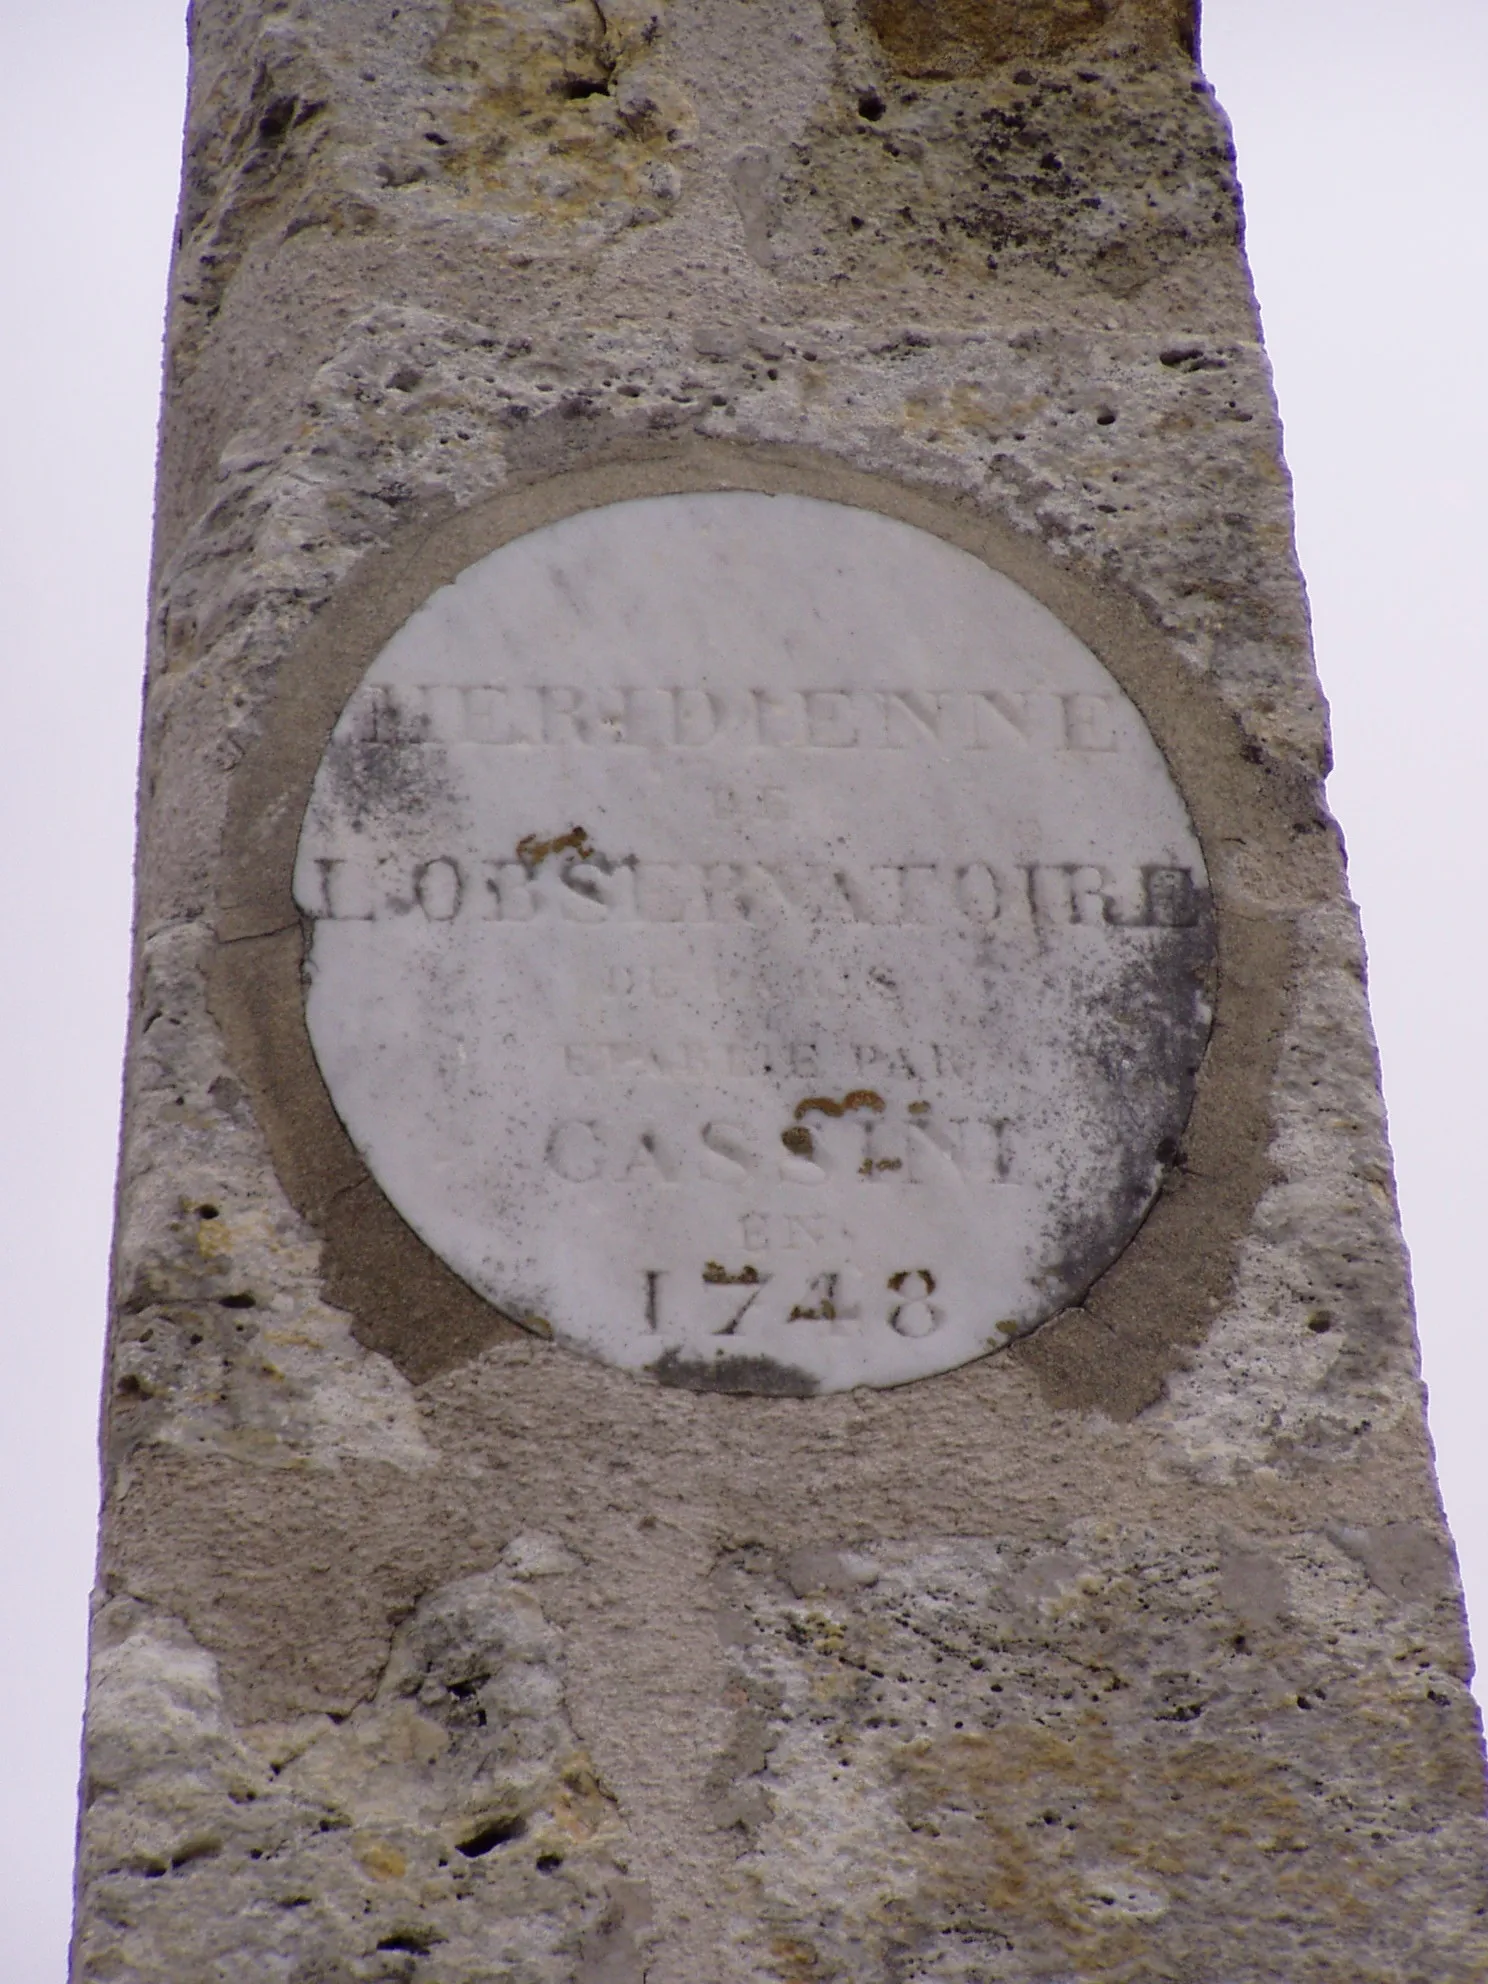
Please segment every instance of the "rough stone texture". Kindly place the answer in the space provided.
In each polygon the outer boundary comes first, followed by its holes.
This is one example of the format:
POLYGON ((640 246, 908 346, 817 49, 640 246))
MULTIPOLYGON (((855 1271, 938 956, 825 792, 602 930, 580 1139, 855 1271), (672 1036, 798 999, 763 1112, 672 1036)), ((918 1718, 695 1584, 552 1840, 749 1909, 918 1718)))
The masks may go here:
POLYGON ((625 1881, 625 1828, 565 1716, 561 1633, 546 1619, 531 1582, 575 1567, 550 1538, 515 1539, 497 1570, 454 1581, 426 1597, 397 1631, 374 1694, 347 1715, 309 1713, 280 1722, 235 1725, 225 1713, 215 1660, 175 1621, 123 1596, 98 1611, 89 1762, 90 1832, 110 1866, 97 1891, 98 1920, 83 1939, 85 1974, 140 1975, 137 1936, 153 1942, 159 1974, 178 1978, 241 1975, 246 1961, 299 1976, 340 1976, 347 1948, 374 1953, 370 1975, 403 1976, 413 1959, 436 1955, 440 1974, 474 1983, 498 1973, 556 1980, 595 1974, 627 1955, 644 1914, 639 1891, 625 1881), (178 1875, 194 1868, 192 1907, 181 1911, 178 1875))
POLYGON ((1073 1984, 1073 1980, 1465 1984, 1488 1970, 1481 1765, 1459 1596, 1432 1478, 1356 927, 1318 785, 1327 757, 1270 388, 1242 257, 1230 144, 1173 1, 674 0, 666 7, 488 0, 200 0, 170 338, 142 802, 138 943, 107 1416, 107 1501, 87 1755, 77 1980, 649 1984, 1073 1984), (995 523, 1140 616, 1236 724, 1236 750, 1291 820, 1295 859, 1282 871, 1243 840, 1205 848, 1221 908, 1221 969, 1267 972, 1286 994, 1265 1110, 1235 1120, 1260 1195, 1236 1254, 1191 1262, 1210 1322, 1155 1359, 1164 1316, 1130 1312, 1119 1263, 1086 1303, 1010 1354, 892 1393, 749 1400, 650 1389, 495 1325, 463 1327, 466 1352, 416 1385, 329 1296, 320 1233, 281 1183, 251 1091, 208 1006, 208 966, 299 934, 230 930, 216 891, 235 766, 266 732, 280 675, 367 562, 487 500, 591 463, 658 465, 698 439, 856 470, 995 523))

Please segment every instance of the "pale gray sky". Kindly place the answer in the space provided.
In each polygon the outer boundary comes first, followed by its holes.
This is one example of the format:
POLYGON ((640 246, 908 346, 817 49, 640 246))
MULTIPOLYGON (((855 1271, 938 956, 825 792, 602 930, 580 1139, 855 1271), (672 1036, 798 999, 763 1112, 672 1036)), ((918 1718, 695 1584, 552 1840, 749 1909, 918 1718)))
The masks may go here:
MULTIPOLYGON (((126 977, 134 766, 161 309, 175 191, 184 59, 180 0, 0 0, 8 99, 0 133, 4 475, 0 480, 0 654, 11 759, 0 793, 10 945, 0 978, 5 1110, 0 1165, 0 1586, 0 1701, 5 1702, 0 1849, 8 1896, 4 1964, 7 1984, 61 1984, 65 1968, 78 1720, 96 1488, 94 1438, 126 977)), ((1487 1177, 1488 1067, 1477 1045, 1488 901, 1480 902, 1488 795, 1478 764, 1488 723, 1481 571, 1488 398, 1479 370, 1488 273, 1481 205, 1488 10, 1477 0, 1406 10, 1395 0, 1206 0, 1205 65, 1235 123, 1255 267, 1297 486, 1300 538, 1340 765, 1329 788, 1346 830, 1371 953, 1373 987, 1443 1483, 1481 1640, 1488 1634, 1487 1364, 1478 1258, 1487 1177)))

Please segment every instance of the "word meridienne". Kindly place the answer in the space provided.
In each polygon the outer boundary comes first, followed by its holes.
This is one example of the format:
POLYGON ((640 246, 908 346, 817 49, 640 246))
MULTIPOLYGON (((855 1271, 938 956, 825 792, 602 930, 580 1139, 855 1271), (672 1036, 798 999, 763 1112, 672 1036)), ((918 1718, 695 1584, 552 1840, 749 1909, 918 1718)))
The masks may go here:
POLYGON ((430 742, 498 747, 621 746, 655 749, 706 749, 713 746, 800 749, 901 749, 982 750, 1012 744, 1053 751, 1107 752, 1119 749, 1117 698, 1096 693, 1029 690, 811 689, 528 686, 428 684, 366 687, 348 705, 349 737, 358 744, 410 745, 430 742))

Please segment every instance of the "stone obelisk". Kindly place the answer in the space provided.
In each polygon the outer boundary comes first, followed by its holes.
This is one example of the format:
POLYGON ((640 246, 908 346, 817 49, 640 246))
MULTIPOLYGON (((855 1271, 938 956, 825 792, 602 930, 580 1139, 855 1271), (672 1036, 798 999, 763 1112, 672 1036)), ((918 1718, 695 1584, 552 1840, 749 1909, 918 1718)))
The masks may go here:
POLYGON ((105 1419, 106 1496, 86 1744, 75 1981, 486 1984, 1029 1984, 1480 1979, 1487 1971, 1482 1758, 1459 1589, 1432 1471, 1356 923, 1321 785, 1329 754, 1226 125, 1198 68, 1193 0, 199 0, 170 318, 142 781, 137 944, 105 1419))

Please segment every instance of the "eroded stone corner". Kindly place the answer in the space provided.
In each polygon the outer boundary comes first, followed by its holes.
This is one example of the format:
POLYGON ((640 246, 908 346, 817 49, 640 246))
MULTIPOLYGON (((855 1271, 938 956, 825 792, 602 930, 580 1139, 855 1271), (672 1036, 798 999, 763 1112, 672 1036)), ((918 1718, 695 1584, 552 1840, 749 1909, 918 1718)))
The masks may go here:
POLYGON ((543 1610, 543 1581, 573 1575, 577 1560, 548 1537, 517 1538, 494 1567, 429 1591, 396 1632, 375 1692, 345 1713, 306 1713, 286 1722, 237 1724, 225 1705, 216 1661, 179 1621, 125 1595, 105 1600, 95 1618, 80 1886, 84 1898, 74 1984, 127 1976, 170 1978, 266 1974, 404 1980, 426 1958, 443 1984, 487 1984, 493 1963, 538 1984, 571 1984, 575 1977, 637 1977, 650 1919, 644 1889, 628 1875, 626 1823, 576 1737, 566 1706, 564 1636, 543 1610))

